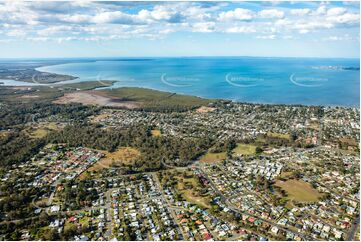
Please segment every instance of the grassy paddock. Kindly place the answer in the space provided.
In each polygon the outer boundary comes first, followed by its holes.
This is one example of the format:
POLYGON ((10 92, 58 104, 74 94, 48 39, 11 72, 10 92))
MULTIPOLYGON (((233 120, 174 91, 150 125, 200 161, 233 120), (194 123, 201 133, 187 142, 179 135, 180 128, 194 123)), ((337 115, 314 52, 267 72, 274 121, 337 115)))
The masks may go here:
POLYGON ((207 196, 202 196, 197 192, 197 188, 201 186, 197 178, 196 178, 192 173, 190 177, 188 173, 187 179, 181 175, 174 177, 177 179, 177 183, 176 187, 179 192, 181 193, 184 198, 185 199, 190 202, 206 208, 210 208, 209 199, 207 196))
POLYGON ((59 130, 63 128, 61 126, 56 124, 57 123, 50 122, 45 124, 40 124, 36 127, 32 128, 32 127, 27 128, 25 131, 28 136, 33 139, 39 139, 45 137, 50 131, 55 130, 59 130))
POLYGON ((277 181, 274 185, 279 187, 286 192, 289 199, 294 201, 301 202, 317 202, 322 196, 323 195, 316 190, 308 183, 300 180, 292 179, 284 182, 282 181, 277 181))
POLYGON ((237 146, 233 151, 235 155, 254 155, 256 152, 256 146, 251 144, 243 144, 239 143, 238 145, 237 143, 237 146))
POLYGON ((200 158, 200 162, 209 163, 213 163, 221 161, 225 159, 226 159, 226 152, 214 153, 208 152, 200 158))
POLYGON ((131 147, 122 147, 120 148, 114 152, 100 151, 105 154, 105 157, 101 159, 96 163, 87 170, 89 171, 96 171, 113 166, 114 165, 124 164, 128 164, 133 161, 140 156, 140 152, 136 149, 131 147))

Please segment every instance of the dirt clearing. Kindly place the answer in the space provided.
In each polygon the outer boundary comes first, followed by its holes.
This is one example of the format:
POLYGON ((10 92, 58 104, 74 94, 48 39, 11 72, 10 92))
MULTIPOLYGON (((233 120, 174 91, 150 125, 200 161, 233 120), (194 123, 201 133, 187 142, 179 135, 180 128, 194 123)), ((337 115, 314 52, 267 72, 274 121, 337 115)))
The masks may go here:
POLYGON ((140 107, 141 103, 139 102, 130 101, 126 101, 119 99, 113 98, 97 91, 79 91, 81 92, 77 92, 67 93, 63 96, 54 101, 54 103, 62 104, 73 103, 80 103, 86 105, 93 105, 113 107, 121 107, 125 108, 132 109, 140 107))

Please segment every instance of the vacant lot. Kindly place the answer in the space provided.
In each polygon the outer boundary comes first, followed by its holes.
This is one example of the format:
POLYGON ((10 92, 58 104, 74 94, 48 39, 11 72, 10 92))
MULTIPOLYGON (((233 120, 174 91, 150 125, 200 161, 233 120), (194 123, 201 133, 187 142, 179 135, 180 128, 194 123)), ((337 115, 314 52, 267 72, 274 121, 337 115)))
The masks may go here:
POLYGON ((321 197, 323 195, 316 190, 308 183, 300 180, 292 179, 284 182, 282 181, 277 181, 275 185, 279 187, 286 192, 290 200, 292 200, 300 202, 317 202, 321 197))
POLYGON ((122 99, 113 98, 104 94, 103 92, 95 91, 81 91, 77 92, 67 93, 63 96, 54 101, 54 103, 62 104, 73 103, 80 103, 86 105, 93 105, 113 107, 120 107, 132 109, 140 107, 140 102, 121 100, 122 99))
POLYGON ((210 202, 210 200, 208 196, 203 196, 199 193, 197 188, 201 187, 201 185, 196 177, 192 175, 191 176, 187 176, 187 178, 181 175, 175 177, 177 180, 177 187, 176 187, 179 193, 181 193, 184 198, 185 199, 190 202, 198 205, 203 207, 210 208, 209 200, 210 202))
POLYGON ((235 155, 254 155, 256 152, 256 147, 255 145, 247 144, 237 144, 237 146, 233 151, 235 155))
POLYGON ((353 138, 345 137, 341 138, 339 138, 339 141, 344 144, 351 146, 356 146, 356 147, 358 146, 358 142, 353 138))
POLYGON ((105 157, 100 160, 87 170, 90 171, 96 171, 104 168, 108 168, 114 165, 127 164, 128 164, 133 161, 140 156, 140 152, 137 149, 129 147, 123 147, 118 149, 118 150, 114 152, 109 153, 111 152, 101 151, 101 152, 105 154, 105 157))
POLYGON ((160 130, 156 129, 152 129, 154 130, 151 130, 151 133, 153 137, 160 137, 162 135, 160 130))
POLYGON ((107 113, 104 113, 94 116, 91 117, 91 122, 96 123, 100 122, 102 120, 106 119, 112 115, 107 113))
POLYGON ((214 111, 216 108, 210 107, 203 106, 199 107, 197 110, 196 108, 196 112, 201 113, 206 113, 214 111))
POLYGON ((25 131, 29 137, 35 139, 39 139, 45 137, 50 131, 54 130, 58 130, 62 128, 63 126, 64 125, 59 125, 55 123, 51 122, 47 123, 44 123, 38 124, 34 127, 30 127, 25 130, 25 131))
POLYGON ((226 160, 226 152, 216 153, 207 152, 207 153, 200 158, 200 161, 203 162, 208 163, 212 163, 224 160, 225 158, 226 160))

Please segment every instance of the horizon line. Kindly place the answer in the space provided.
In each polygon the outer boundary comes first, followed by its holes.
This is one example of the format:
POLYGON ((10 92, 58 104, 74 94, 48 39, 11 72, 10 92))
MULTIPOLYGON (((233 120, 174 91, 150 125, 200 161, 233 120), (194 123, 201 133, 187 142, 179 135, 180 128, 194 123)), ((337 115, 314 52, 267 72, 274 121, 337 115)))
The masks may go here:
POLYGON ((356 59, 360 60, 360 56, 358 57, 333 57, 311 56, 261 56, 239 55, 217 55, 213 56, 201 55, 190 55, 186 56, 98 56, 76 57, 0 57, 0 60, 46 60, 69 59, 106 59, 127 58, 131 59, 142 58, 146 59, 155 58, 223 58, 277 58, 301 58, 305 59, 309 58, 320 59, 356 59))

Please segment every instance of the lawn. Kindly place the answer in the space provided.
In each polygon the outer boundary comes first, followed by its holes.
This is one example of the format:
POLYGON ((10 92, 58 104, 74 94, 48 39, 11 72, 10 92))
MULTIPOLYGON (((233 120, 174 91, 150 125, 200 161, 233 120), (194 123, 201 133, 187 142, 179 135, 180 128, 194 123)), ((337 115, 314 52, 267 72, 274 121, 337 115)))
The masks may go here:
POLYGON ((256 152, 256 147, 255 145, 247 144, 237 144, 237 146, 233 151, 235 155, 254 155, 256 152))
POLYGON ((226 152, 214 153, 208 152, 200 158, 200 162, 211 163, 217 162, 226 159, 226 152))
POLYGON ((275 184, 275 186, 277 186, 286 191, 287 195, 288 196, 290 200, 301 202, 317 202, 322 196, 323 195, 316 190, 308 183, 300 180, 292 179, 284 182, 279 180, 275 184))

